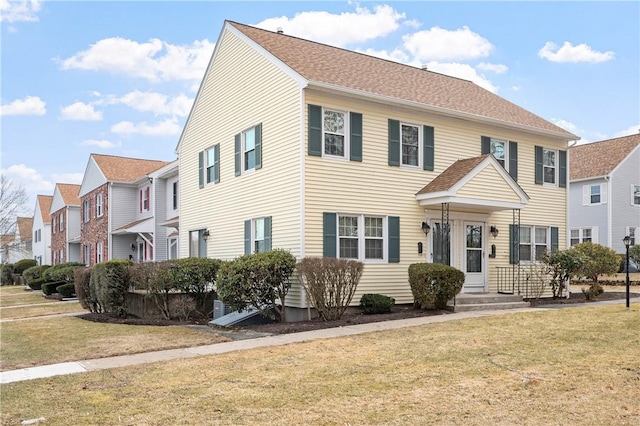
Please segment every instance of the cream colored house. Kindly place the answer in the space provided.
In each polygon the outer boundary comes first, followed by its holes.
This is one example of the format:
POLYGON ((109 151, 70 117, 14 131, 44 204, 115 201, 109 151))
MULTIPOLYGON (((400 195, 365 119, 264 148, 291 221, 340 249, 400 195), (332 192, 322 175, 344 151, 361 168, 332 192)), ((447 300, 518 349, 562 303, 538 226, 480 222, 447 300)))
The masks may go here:
MULTIPOLYGON (((307 256, 336 256, 361 260, 366 265, 354 304, 362 293, 379 293, 394 297, 397 303, 413 302, 406 270, 414 262, 444 262, 463 270, 467 276, 463 292, 519 292, 523 283, 513 279, 518 264, 535 263, 544 251, 567 246, 566 144, 578 137, 468 81, 273 32, 226 21, 177 147, 180 164, 180 255, 227 259, 269 248, 286 248, 299 258, 307 256)), ((298 285, 289 294, 288 303, 291 308, 306 308, 306 297, 298 285)))

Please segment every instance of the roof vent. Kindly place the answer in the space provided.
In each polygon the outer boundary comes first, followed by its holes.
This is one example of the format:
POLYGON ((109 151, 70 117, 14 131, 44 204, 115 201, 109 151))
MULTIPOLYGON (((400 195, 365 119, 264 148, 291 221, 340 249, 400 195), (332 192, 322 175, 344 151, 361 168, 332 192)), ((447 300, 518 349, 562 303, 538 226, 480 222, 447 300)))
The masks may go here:
POLYGON ((277 27, 277 33, 279 34, 283 34, 283 28, 281 27, 277 27))
POLYGON ((425 64, 421 66, 421 69, 426 71, 428 70, 428 66, 429 65, 425 64))

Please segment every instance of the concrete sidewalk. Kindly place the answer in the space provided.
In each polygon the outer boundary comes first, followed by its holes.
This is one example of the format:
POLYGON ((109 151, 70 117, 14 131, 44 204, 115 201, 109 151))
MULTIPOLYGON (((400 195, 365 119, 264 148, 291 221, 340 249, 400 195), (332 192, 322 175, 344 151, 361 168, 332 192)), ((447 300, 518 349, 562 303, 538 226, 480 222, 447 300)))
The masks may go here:
MULTIPOLYGON (((226 353, 268 346, 280 346, 320 339, 326 339, 349 336, 379 331, 396 329, 469 318, 473 318, 539 311, 554 308, 563 308, 585 306, 617 304, 624 304, 625 300, 617 300, 584 304, 552 305, 506 310, 473 311, 379 322, 332 328, 311 331, 254 338, 194 347, 156 351, 136 354, 61 363, 0 372, 0 384, 2 384, 55 376, 86 372, 186 358, 226 353)), ((633 298, 633 303, 640 303, 640 298, 633 298)))

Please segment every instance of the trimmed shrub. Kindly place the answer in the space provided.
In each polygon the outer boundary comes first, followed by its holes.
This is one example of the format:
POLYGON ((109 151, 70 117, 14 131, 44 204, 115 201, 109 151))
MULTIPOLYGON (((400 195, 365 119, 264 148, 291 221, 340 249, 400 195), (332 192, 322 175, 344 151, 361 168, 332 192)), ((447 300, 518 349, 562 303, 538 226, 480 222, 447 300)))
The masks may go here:
POLYGON ((360 302, 360 306, 365 314, 381 314, 390 312, 395 303, 395 299, 384 295, 378 294, 364 294, 361 298, 360 302))
POLYGON ((92 268, 90 279, 90 298, 100 305, 103 311, 107 313, 112 313, 122 317, 126 316, 125 294, 129 286, 129 273, 128 269, 133 263, 128 260, 111 260, 96 264, 92 268))
POLYGON ((239 312, 251 307, 260 311, 263 315, 282 322, 286 320, 285 315, 285 299, 290 287, 290 278, 296 267, 296 258, 287 251, 281 248, 251 255, 246 255, 222 264, 219 270, 218 279, 216 284, 218 296, 224 303, 230 305, 234 310, 239 312))
POLYGON ((41 288, 42 292, 46 295, 51 295, 58 292, 57 289, 58 287, 68 283, 65 281, 56 281, 54 282, 48 282, 44 284, 42 284, 41 288))
POLYGON ((619 265, 619 260, 618 256, 614 250, 599 244, 587 242, 574 245, 572 248, 580 253, 584 256, 584 261, 580 267, 576 272, 576 276, 584 277, 597 284, 599 275, 613 275, 618 271, 619 265))
POLYGON ((40 278, 40 266, 36 265, 35 265, 24 270, 22 274, 28 283, 34 279, 39 278, 40 278))
POLYGON ((29 268, 37 265, 37 261, 34 259, 21 259, 14 264, 14 273, 18 274, 22 274, 25 270, 29 268))
POLYGON ((409 280, 414 299, 414 304, 421 309, 445 309, 448 301, 461 291, 465 278, 464 273, 456 268, 445 265, 432 263, 416 263, 409 266, 409 280))
POLYGON ((87 267, 79 268, 74 269, 74 289, 80 304, 85 309, 95 313, 101 313, 102 309, 100 305, 98 305, 97 300, 91 298, 91 290, 90 285, 91 269, 87 267))
POLYGON ((153 300, 165 319, 170 319, 174 316, 171 310, 170 295, 176 288, 175 282, 173 278, 174 270, 177 268, 175 262, 164 261, 155 263, 147 262, 134 264, 129 268, 130 276, 130 281, 135 288, 148 291, 147 297, 153 300))
POLYGON ((73 282, 74 276, 74 270, 78 268, 85 267, 84 263, 76 262, 70 262, 56 265, 54 265, 48 268, 42 275, 46 280, 51 281, 62 281, 73 282))
POLYGON ((217 259, 192 257, 167 261, 170 266, 171 276, 175 290, 186 292, 192 296, 196 302, 196 309, 204 315, 210 315, 213 310, 212 305, 207 303, 208 297, 214 288, 218 271, 222 261, 217 259))
POLYGON ((74 283, 67 283, 57 287, 57 292, 64 298, 71 298, 75 293, 75 287, 74 283))
POLYGON ((330 258, 308 257, 301 260, 296 267, 299 278, 309 297, 311 304, 325 321, 340 319, 351 302, 361 277, 364 267, 363 263, 353 260, 330 258))
POLYGON ((604 293, 604 290, 602 286, 596 283, 593 284, 592 284, 587 288, 581 288, 582 292, 585 296, 586 300, 592 300, 596 298, 603 293, 604 293))
POLYGON ((543 255, 543 262, 548 265, 552 277, 550 281, 554 299, 561 298, 566 287, 565 283, 570 279, 574 277, 583 266, 587 260, 586 256, 577 250, 572 248, 564 250, 558 250, 547 252, 543 255))
POLYGON ((28 285, 32 290, 41 290, 42 285, 46 283, 47 281, 43 278, 38 278, 28 282, 27 286, 28 285))
POLYGON ((14 265, 12 264, 6 263, 8 264, 4 264, 0 265, 0 285, 13 285, 13 279, 12 275, 14 272, 14 265))

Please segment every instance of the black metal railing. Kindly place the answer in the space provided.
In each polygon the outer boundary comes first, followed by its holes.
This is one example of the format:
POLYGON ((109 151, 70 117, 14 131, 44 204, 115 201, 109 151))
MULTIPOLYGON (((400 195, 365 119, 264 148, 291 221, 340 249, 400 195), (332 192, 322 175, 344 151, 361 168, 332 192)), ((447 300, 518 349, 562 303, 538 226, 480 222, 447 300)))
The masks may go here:
POLYGON ((498 293, 522 295, 524 299, 532 299, 541 297, 548 288, 549 290, 550 277, 548 270, 545 266, 536 264, 519 265, 503 266, 496 267, 497 271, 497 289, 498 293))

